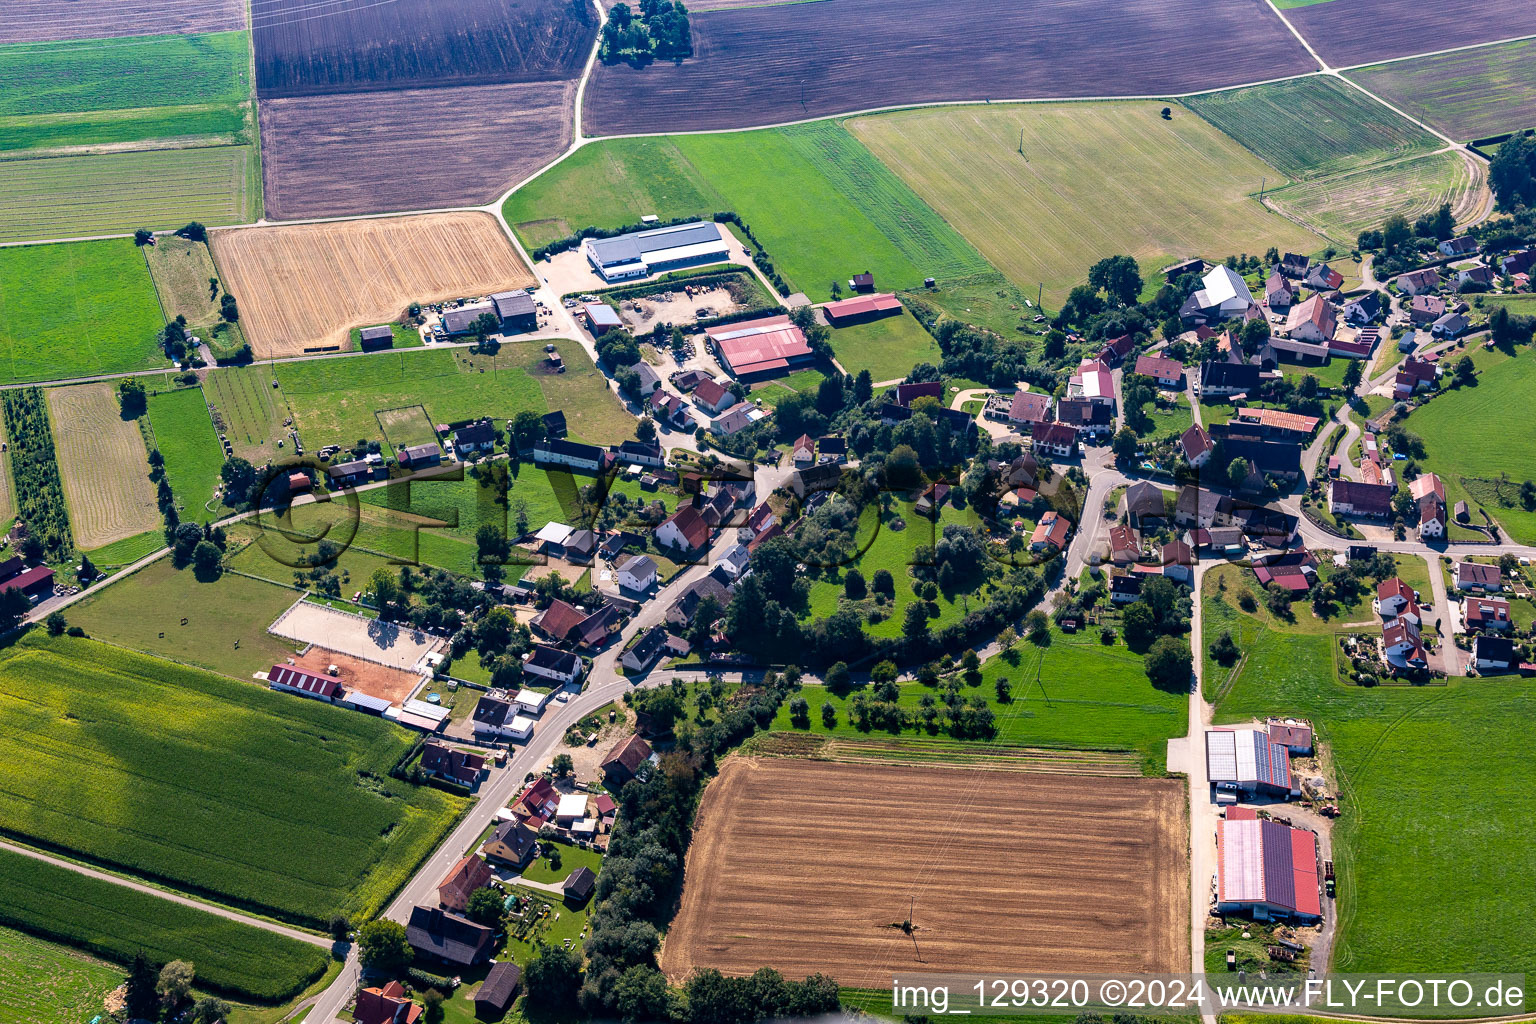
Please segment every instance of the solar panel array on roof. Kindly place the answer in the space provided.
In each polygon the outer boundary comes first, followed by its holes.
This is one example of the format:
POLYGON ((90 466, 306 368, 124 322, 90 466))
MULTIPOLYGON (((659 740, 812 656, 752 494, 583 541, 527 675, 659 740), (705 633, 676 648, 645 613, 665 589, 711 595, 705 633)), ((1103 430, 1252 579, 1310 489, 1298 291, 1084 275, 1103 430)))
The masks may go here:
POLYGON ((1242 785, 1261 784, 1289 791, 1291 787, 1288 750, 1282 745, 1271 741, 1266 732, 1258 730, 1209 730, 1207 734, 1207 755, 1208 775, 1211 782, 1230 782, 1242 785))

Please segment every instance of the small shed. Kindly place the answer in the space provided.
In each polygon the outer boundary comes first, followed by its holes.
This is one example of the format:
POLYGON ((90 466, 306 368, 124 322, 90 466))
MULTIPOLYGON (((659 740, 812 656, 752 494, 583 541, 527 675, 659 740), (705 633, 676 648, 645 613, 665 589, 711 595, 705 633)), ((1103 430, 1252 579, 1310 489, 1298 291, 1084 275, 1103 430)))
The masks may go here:
POLYGON ((496 1019, 507 1011, 520 986, 521 978, 520 968, 509 960, 498 962, 492 966, 474 997, 476 1016, 482 1019, 496 1019))
POLYGON ((360 346, 363 351, 373 351, 393 347, 394 337, 393 330, 387 325, 363 327, 359 332, 360 346))

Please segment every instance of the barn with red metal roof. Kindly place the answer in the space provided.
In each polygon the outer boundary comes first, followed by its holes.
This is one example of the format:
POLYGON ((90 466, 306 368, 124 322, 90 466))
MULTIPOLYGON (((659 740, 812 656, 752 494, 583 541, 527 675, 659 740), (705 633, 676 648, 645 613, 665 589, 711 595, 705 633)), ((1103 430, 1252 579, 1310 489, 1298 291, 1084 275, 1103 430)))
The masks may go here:
POLYGON ((1224 913, 1247 912, 1256 919, 1291 918, 1313 921, 1321 916, 1317 843, 1316 834, 1274 821, 1230 815, 1217 823, 1218 857, 1218 910, 1224 913))
POLYGON ((787 315, 778 315, 759 319, 707 328, 706 334, 716 353, 728 371, 740 378, 775 375, 808 365, 814 361, 814 355, 803 333, 793 325, 787 315))

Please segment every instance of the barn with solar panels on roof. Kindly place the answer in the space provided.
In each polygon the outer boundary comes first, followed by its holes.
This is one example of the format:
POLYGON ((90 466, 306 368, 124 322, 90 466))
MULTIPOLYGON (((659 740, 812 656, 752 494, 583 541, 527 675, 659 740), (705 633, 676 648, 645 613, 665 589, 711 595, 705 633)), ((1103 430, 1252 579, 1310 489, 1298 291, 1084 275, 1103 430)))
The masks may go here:
POLYGON ((1290 771, 1288 747, 1271 739, 1266 731, 1254 729, 1213 729, 1206 732, 1208 778, 1219 792, 1239 792, 1285 799, 1301 795, 1290 771))

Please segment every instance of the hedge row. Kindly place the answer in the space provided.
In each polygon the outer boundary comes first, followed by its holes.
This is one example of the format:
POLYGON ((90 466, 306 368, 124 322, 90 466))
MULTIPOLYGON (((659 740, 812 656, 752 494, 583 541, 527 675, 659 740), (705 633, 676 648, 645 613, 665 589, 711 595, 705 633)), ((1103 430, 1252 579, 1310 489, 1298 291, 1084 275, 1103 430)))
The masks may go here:
POLYGON ((239 998, 275 1003, 292 997, 325 973, 328 957, 322 948, 48 863, 0 849, 0 923, 34 935, 80 948, 126 965, 141 949, 157 966, 176 959, 193 962, 200 986, 239 998))

